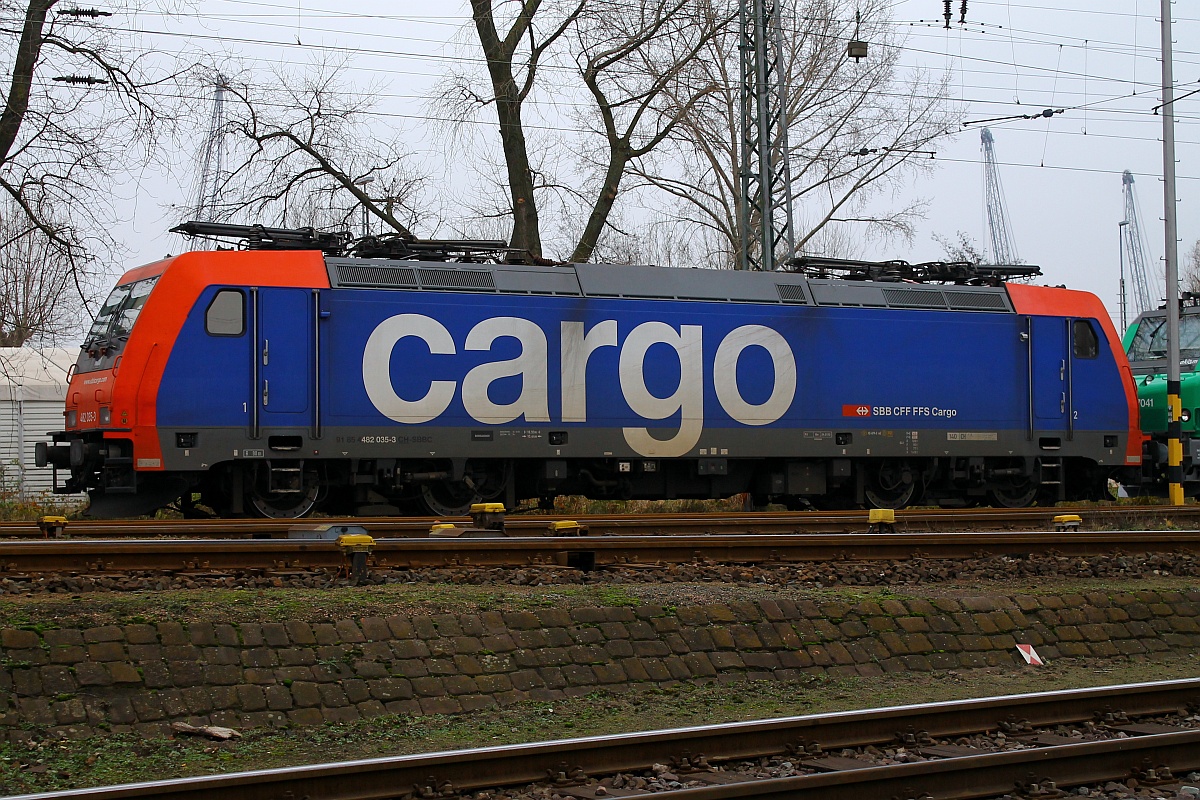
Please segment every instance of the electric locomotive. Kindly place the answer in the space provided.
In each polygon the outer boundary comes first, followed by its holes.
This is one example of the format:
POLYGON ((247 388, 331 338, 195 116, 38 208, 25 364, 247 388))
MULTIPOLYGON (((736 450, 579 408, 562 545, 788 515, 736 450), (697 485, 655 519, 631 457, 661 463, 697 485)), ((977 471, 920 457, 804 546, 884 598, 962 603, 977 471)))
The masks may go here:
MULTIPOLYGON (((1167 416, 1167 362, 1166 309, 1160 308, 1140 315, 1125 332, 1124 344, 1135 378, 1138 395, 1141 429, 1146 436, 1143 469, 1127 487, 1131 493, 1166 496, 1168 483, 1167 416)), ((1200 430, 1195 416, 1200 412, 1200 374, 1196 370, 1200 355, 1200 298, 1186 292, 1180 303, 1179 349, 1180 361, 1181 438, 1184 494, 1190 497, 1200 496, 1200 430)))
POLYGON ((70 381, 63 429, 38 451, 39 464, 53 466, 57 491, 89 493, 94 516, 135 516, 175 502, 191 514, 195 498, 219 515, 304 516, 315 510, 345 514, 461 513, 472 503, 580 494, 600 498, 712 498, 747 492, 756 502, 818 507, 993 504, 1012 506, 1101 495, 1108 479, 1142 459, 1132 375, 1107 313, 1095 295, 1004 281, 1037 268, 798 259, 771 273, 595 264, 527 264, 501 242, 359 240, 311 231, 187 223, 183 233, 240 237, 241 250, 193 251, 129 271, 95 318, 70 381))

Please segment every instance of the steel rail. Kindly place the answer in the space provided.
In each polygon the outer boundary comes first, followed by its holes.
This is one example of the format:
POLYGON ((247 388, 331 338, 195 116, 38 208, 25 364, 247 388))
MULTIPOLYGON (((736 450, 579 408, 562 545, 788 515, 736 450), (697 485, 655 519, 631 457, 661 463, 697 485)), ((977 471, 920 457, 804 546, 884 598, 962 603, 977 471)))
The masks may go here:
MULTIPOLYGON (((1130 717, 1174 713, 1200 701, 1200 678, 805 716, 660 731, 393 757, 29 795, 9 800, 51 800, 69 797, 109 800, 162 796, 174 800, 258 800, 263 797, 306 797, 312 800, 367 800, 407 795, 415 786, 441 786, 448 781, 455 793, 538 782, 566 768, 593 775, 643 770, 656 763, 671 764, 703 754, 710 763, 789 753, 805 742, 817 742, 826 750, 892 743, 900 730, 919 729, 941 739, 989 731, 1016 717, 1038 727, 1085 722, 1118 709, 1130 717)), ((819 792, 799 796, 853 798, 891 796, 857 789, 858 795, 821 794, 853 774, 849 772, 724 786, 735 795, 722 795, 714 788, 655 793, 700 800, 792 793, 802 779, 816 782, 819 792)), ((1200 763, 1200 730, 1156 740, 1163 743, 1139 749, 1135 744, 1151 737, 1115 740, 1132 744, 1115 752, 1168 761, 1175 769, 1191 769, 1200 763)), ((1025 764, 1043 766, 1053 750, 1079 755, 1094 753, 1091 744, 1031 750, 1025 764)), ((907 764, 901 774, 916 781, 927 764, 907 764)), ((1006 753, 958 759, 979 767, 1006 753)), ((1125 760, 1106 753, 1114 769, 1125 769, 1125 760)), ((974 785, 974 775, 956 779, 974 785)), ((876 767, 852 773, 878 773, 876 767)))
MULTIPOLYGON (((738 800, 742 798, 804 800, 861 800, 865 798, 901 797, 928 800, 959 800, 1012 797, 1019 784, 1054 782, 1056 788, 1130 779, 1143 766, 1167 766, 1178 773, 1200 767, 1200 731, 1190 731, 961 757, 915 763, 872 767, 838 772, 743 782, 720 786, 665 791, 647 795, 658 800, 738 800)), ((1062 796, 1043 788, 1046 797, 1062 796)))
MULTIPOLYGON (((1141 531, 918 534, 892 533, 693 536, 517 537, 473 538, 378 539, 369 555, 368 568, 383 570, 441 567, 636 567, 693 563, 736 564, 771 564, 841 561, 904 561, 914 559, 964 559, 1003 555, 1021 557, 1044 553, 1077 558, 1116 554, 1200 551, 1200 531, 1141 531)), ((334 569, 344 566, 347 558, 334 541, 275 539, 227 540, 152 539, 148 540, 12 540, 0 542, 0 575, 49 572, 75 574, 151 571, 199 572, 247 569, 261 570, 334 569)))
MULTIPOLYGON (((868 523, 866 510, 843 511, 682 513, 609 515, 509 515, 506 528, 519 534, 542 535, 554 520, 573 519, 587 526, 591 535, 608 535, 636 531, 661 535, 740 531, 763 533, 821 532, 849 532, 866 530, 868 523)), ((362 527, 374 536, 423 537, 434 522, 462 518, 405 517, 341 517, 291 520, 243 519, 136 520, 71 520, 65 531, 72 537, 101 538, 164 536, 196 538, 229 538, 263 536, 285 536, 290 528, 323 525, 346 525, 362 527)), ((998 509, 994 508, 897 510, 896 529, 911 532, 932 532, 970 528, 978 530, 1012 527, 1048 529, 1054 516, 1075 512, 1083 517, 1086 524, 1127 525, 1131 519, 1163 520, 1200 525, 1200 505, 1180 508, 1161 506, 1115 506, 1111 507, 998 509)), ((0 539, 43 537, 36 521, 0 523, 0 539)))

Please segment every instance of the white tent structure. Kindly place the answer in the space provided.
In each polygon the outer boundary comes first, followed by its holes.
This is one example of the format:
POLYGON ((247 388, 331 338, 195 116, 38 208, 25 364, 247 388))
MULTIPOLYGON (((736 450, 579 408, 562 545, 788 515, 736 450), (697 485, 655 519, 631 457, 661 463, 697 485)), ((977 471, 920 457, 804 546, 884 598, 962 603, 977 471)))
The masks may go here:
MULTIPOLYGON (((52 474, 49 468, 40 469, 35 466, 34 457, 35 442, 49 441, 48 432, 62 430, 64 426, 63 414, 68 382, 68 374, 79 356, 78 348, 22 348, 0 348, 0 495, 24 501, 50 494, 52 487, 52 474)), ((82 495, 77 498, 60 496, 59 500, 83 499, 82 495)))

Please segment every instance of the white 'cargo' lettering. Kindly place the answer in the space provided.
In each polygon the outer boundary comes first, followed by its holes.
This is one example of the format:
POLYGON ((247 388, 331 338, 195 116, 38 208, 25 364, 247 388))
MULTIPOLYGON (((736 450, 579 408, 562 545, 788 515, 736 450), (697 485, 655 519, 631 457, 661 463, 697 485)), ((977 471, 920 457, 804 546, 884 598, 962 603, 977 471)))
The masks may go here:
POLYGON ((701 326, 682 325, 679 332, 665 322, 644 322, 632 330, 622 345, 619 360, 619 379, 623 395, 632 412, 647 420, 661 420, 680 411, 680 426, 678 432, 669 440, 660 440, 653 437, 646 428, 626 427, 622 429, 626 442, 639 454, 650 457, 677 457, 688 453, 698 442, 703 429, 703 347, 701 326), (678 387, 669 397, 660 398, 652 394, 645 385, 644 364, 646 354, 651 346, 659 343, 666 344, 675 350, 680 363, 680 378, 678 387))
POLYGON ((427 316, 416 314, 401 314, 386 319, 371 333, 364 350, 362 371, 365 389, 373 405, 385 416, 397 422, 411 424, 428 422, 443 413, 452 401, 456 385, 454 381, 431 381, 429 390, 420 400, 409 401, 399 397, 391 381, 390 361, 395 345, 403 338, 410 336, 419 338, 426 342, 431 354, 452 354, 456 353, 451 334, 441 323, 427 316))
MULTIPOLYGON (((587 368, 590 357, 600 347, 619 347, 617 376, 621 393, 632 414, 646 420, 663 420, 680 413, 679 430, 668 439, 657 439, 644 427, 622 427, 625 440, 634 451, 646 457, 679 457, 696 447, 704 428, 705 368, 701 325, 672 326, 658 320, 635 326, 619 345, 617 320, 599 321, 588 330, 582 321, 560 321, 562 422, 587 422, 587 368), (645 363, 648 350, 658 343, 672 348, 681 365, 679 383, 668 397, 656 397, 646 384, 645 363)), ((464 411, 482 424, 505 424, 522 417, 529 422, 549 422, 548 345, 544 330, 532 320, 515 317, 496 317, 479 321, 467 334, 463 351, 489 351, 498 337, 513 337, 521 343, 521 353, 515 358, 478 364, 463 377, 461 392, 464 411), (505 404, 494 403, 487 392, 495 380, 519 376, 522 385, 516 401, 505 404)), ((743 325, 723 337, 714 356, 713 378, 717 401, 734 422, 755 426, 768 425, 780 419, 792 405, 798 383, 794 354, 783 335, 765 325, 743 325), (769 398, 759 405, 746 402, 737 383, 737 362, 747 347, 763 347, 771 357, 775 382, 769 398)), ((399 396, 391 380, 391 358, 398 341, 409 336, 423 340, 432 356, 457 354, 452 335, 440 321, 421 314, 403 314, 384 319, 369 336, 363 355, 363 380, 369 400, 382 415, 402 424, 419 424, 433 421, 448 409, 459 386, 456 380, 430 380, 425 395, 412 401, 399 396)), ((423 374, 419 364, 405 371, 416 376, 423 374)), ((897 414, 914 412, 907 409, 886 409, 897 414)))
POLYGON ((797 381, 795 358, 787 342, 776 330, 760 325, 746 325, 733 330, 720 343, 715 356, 713 372, 714 387, 721 406, 736 421, 747 425, 758 426, 773 423, 785 414, 794 399, 797 381), (752 345, 766 349, 772 360, 774 373, 774 385, 770 397, 763 403, 756 405, 744 401, 737 384, 737 362, 743 351, 752 345))
POLYGON ((593 352, 600 347, 617 345, 618 330, 616 320, 605 320, 596 324, 584 335, 584 322, 570 321, 561 322, 561 370, 562 422, 586 422, 586 373, 588 360, 593 352))
POLYGON ((528 422, 548 422, 547 353, 547 341, 544 331, 531 320, 513 317, 497 317, 481 321, 472 328, 466 339, 465 350, 489 350, 498 337, 511 337, 520 340, 522 350, 520 355, 512 359, 481 364, 470 370, 463 380, 462 393, 465 410, 473 418, 484 424, 502 424, 510 422, 523 415, 528 422), (521 376, 521 394, 511 404, 495 404, 488 396, 488 388, 493 381, 510 376, 521 376))

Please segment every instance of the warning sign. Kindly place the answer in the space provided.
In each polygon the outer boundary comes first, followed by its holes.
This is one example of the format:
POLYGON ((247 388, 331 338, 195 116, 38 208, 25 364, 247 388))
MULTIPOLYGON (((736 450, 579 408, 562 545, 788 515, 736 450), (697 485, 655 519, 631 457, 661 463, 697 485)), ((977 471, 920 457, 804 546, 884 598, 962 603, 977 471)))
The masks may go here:
POLYGON ((870 405, 866 404, 859 404, 857 405, 842 405, 842 413, 843 417, 868 417, 872 415, 872 409, 870 405))
POLYGON ((1035 666, 1041 666, 1045 663, 1036 652, 1033 646, 1028 644, 1018 644, 1017 648, 1027 664, 1035 666))

